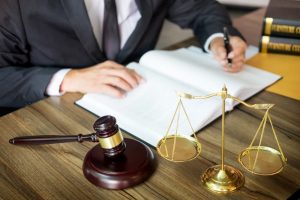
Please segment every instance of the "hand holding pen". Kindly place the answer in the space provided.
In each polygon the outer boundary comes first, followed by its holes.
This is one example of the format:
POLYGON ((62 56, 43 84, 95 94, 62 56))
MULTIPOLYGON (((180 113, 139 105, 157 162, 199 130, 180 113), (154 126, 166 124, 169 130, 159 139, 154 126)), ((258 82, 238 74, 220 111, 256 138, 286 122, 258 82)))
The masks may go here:
POLYGON ((223 37, 215 37, 210 44, 210 49, 213 54, 215 59, 222 65, 224 70, 228 72, 237 72, 241 70, 245 62, 245 53, 247 46, 247 45, 244 40, 237 36, 230 36, 229 33, 228 28, 225 28, 225 30, 223 30, 223 37))

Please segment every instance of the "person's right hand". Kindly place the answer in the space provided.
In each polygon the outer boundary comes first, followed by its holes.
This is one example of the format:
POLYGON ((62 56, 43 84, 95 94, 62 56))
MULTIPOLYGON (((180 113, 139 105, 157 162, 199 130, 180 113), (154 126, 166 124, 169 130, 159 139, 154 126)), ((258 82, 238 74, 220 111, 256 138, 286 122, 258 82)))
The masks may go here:
POLYGON ((214 39, 211 43, 210 48, 213 54, 215 59, 222 65, 225 71, 230 72, 237 72, 241 71, 243 66, 245 62, 245 54, 247 47, 247 45, 245 41, 241 38, 237 36, 230 36, 230 44, 232 48, 232 50, 228 55, 226 54, 226 50, 224 46, 224 40, 222 37, 218 37, 214 39), (229 69, 228 64, 227 55, 229 59, 230 57, 232 60, 232 65, 229 69))
POLYGON ((143 78, 133 70, 125 67, 124 66, 112 61, 106 61, 90 67, 79 69, 73 69, 68 72, 65 76, 60 87, 61 92, 70 92, 93 93, 101 93, 116 97, 124 97, 125 93, 130 91, 139 85, 143 80, 143 78))

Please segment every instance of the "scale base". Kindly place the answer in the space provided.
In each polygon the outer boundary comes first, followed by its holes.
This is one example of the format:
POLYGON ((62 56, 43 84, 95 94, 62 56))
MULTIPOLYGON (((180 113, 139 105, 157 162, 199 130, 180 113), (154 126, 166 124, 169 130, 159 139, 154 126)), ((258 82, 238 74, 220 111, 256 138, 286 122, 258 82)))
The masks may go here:
POLYGON ((155 156, 149 147, 138 141, 133 139, 125 138, 126 148, 122 155, 116 158, 109 158, 105 156, 102 149, 99 144, 92 148, 87 154, 84 161, 83 166, 83 172, 85 177, 93 184, 100 187, 108 189, 123 189, 134 186, 138 184, 143 182, 151 176, 155 170, 157 166, 155 156))
POLYGON ((237 169, 234 168, 230 166, 224 165, 224 169, 223 171, 221 165, 216 165, 207 169, 203 175, 202 174, 201 180, 207 189, 208 189, 213 192, 220 193, 228 193, 236 190, 243 186, 245 181, 244 175, 237 169))

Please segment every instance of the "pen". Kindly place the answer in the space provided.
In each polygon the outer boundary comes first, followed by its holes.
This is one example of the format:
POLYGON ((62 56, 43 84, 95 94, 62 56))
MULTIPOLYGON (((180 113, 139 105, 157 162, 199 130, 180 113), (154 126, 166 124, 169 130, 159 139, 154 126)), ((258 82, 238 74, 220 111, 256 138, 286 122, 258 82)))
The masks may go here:
MULTIPOLYGON (((224 46, 226 50, 227 57, 228 57, 228 55, 231 51, 232 50, 230 44, 229 38, 228 31, 226 27, 223 28, 224 36, 224 46)), ((227 58, 228 61, 228 65, 226 65, 230 68, 232 65, 232 60, 231 58, 227 58)))

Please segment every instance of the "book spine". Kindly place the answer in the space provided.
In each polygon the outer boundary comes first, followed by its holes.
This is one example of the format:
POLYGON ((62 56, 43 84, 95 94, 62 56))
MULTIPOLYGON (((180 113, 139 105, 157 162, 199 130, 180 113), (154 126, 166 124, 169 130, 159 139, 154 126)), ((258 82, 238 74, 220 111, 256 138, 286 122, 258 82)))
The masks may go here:
POLYGON ((285 54, 296 55, 300 55, 300 39, 292 38, 273 37, 271 36, 262 36, 260 43, 260 47, 259 45, 260 52, 265 53, 276 53, 285 54))
POLYGON ((300 38, 300 17, 299 20, 278 19, 276 18, 266 17, 264 20, 263 27, 263 35, 273 36, 277 36, 290 37, 300 38))

